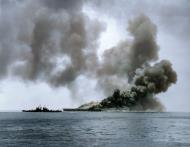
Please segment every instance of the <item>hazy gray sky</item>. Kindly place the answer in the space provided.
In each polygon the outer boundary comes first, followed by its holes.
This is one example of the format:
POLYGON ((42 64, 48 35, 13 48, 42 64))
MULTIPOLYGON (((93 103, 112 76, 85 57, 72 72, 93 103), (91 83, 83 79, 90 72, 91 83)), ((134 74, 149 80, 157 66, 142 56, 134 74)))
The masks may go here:
POLYGON ((26 1, 18 0, 0 0, 0 76, 1 80, 0 85, 0 110, 19 110, 34 107, 40 104, 53 108, 74 107, 88 101, 104 99, 103 91, 97 87, 97 82, 94 77, 88 78, 88 72, 94 72, 91 65, 97 62, 94 60, 101 60, 102 54, 105 50, 117 45, 118 42, 126 38, 131 38, 127 30, 128 21, 137 15, 142 13, 148 16, 157 27, 157 43, 159 46, 159 53, 160 59, 166 59, 170 60, 178 75, 178 79, 177 84, 169 88, 168 91, 157 96, 165 106, 168 111, 190 111, 190 89, 190 67, 189 63, 190 51, 190 31, 189 27, 190 21, 190 1, 186 0, 159 0, 155 1, 149 0, 144 0, 140 1, 136 0, 95 0, 91 2, 87 0, 81 1, 72 0, 60 1, 41 0, 37 1, 30 0, 26 1), (62 74, 68 78, 58 77, 54 78, 52 71, 55 71, 54 66, 58 64, 59 60, 54 63, 45 61, 55 54, 64 52, 67 56, 64 61, 59 61, 69 65, 72 62, 72 66, 66 66, 67 72, 62 74), (48 53, 39 57, 35 55, 35 60, 31 59, 33 65, 27 64, 25 68, 20 68, 22 63, 16 63, 17 59, 23 59, 20 61, 30 61, 29 51, 32 47, 34 53, 42 54, 43 50, 39 52, 33 49, 41 47, 42 42, 48 42, 50 38, 50 43, 43 48, 48 48, 48 53), (36 28, 37 32, 41 31, 46 36, 50 35, 43 32, 51 30, 52 36, 43 40, 36 40, 31 35, 43 38, 37 34, 31 34, 37 23, 40 29, 36 28), (72 45, 73 39, 64 38, 64 35, 60 37, 59 31, 68 35, 72 34, 72 30, 76 31, 81 38, 73 38, 78 41, 77 47, 72 45), (63 39, 61 47, 57 45, 58 41, 53 38, 63 39), (71 48, 81 56, 76 57, 68 48, 71 48), (40 63, 43 68, 35 67, 36 63, 40 63), (95 49, 98 53, 98 59, 95 58, 95 49), (47 24, 41 28, 39 26, 44 23, 47 24), (71 25, 73 22, 77 23, 77 26, 71 25), (70 71, 74 71, 75 75, 71 75, 70 71), (59 13, 60 9, 66 10, 59 13), (30 71, 30 65, 34 70, 30 71), (66 60, 68 56, 71 60, 66 60), (46 19, 41 20, 42 16, 46 19), (75 14, 81 12, 83 14, 75 14), (81 32, 76 28, 80 28, 81 32), (21 79, 18 75, 22 75, 21 79))

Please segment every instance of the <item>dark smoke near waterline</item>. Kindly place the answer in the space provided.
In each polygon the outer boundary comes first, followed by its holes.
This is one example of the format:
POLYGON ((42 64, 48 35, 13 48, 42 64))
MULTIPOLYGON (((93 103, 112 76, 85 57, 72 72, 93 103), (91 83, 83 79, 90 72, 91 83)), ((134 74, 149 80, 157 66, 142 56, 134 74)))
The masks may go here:
POLYGON ((131 110, 142 110, 140 111, 151 109, 159 111, 162 111, 164 108, 160 102, 155 98, 155 94, 159 93, 164 92, 168 89, 170 85, 176 83, 177 79, 177 73, 172 69, 172 65, 168 60, 163 60, 155 65, 151 66, 151 62, 158 60, 158 46, 156 42, 156 34, 157 30, 155 24, 152 23, 148 17, 144 15, 140 15, 134 19, 129 22, 128 30, 131 34, 134 40, 130 41, 126 40, 120 43, 115 47, 104 52, 104 61, 99 71, 100 78, 99 81, 100 85, 108 91, 108 94, 114 86, 115 88, 122 89, 123 93, 120 93, 120 90, 116 90, 113 95, 102 101, 97 107, 93 107, 92 109, 119 107, 123 107, 127 106, 131 110), (117 79, 113 81, 113 77, 117 77, 117 79), (123 80, 117 80, 121 78, 123 80), (111 82, 106 82, 110 80, 111 82), (125 81, 128 79, 128 82, 125 81))
POLYGON ((170 86, 172 84, 176 83, 177 79, 177 75, 175 71, 172 68, 172 66, 170 62, 166 60, 163 60, 158 63, 152 66, 148 66, 144 68, 139 70, 136 74, 132 82, 131 87, 122 92, 119 91, 121 90, 115 90, 112 96, 109 97, 105 99, 97 105, 90 108, 92 110, 99 110, 109 108, 121 108, 126 107, 130 110, 137 111, 151 110, 162 111, 164 110, 164 108, 160 102, 155 98, 155 94, 162 93, 160 92, 165 92, 170 86))
MULTIPOLYGON (((155 62, 158 58, 158 46, 156 42, 156 38, 157 28, 148 17, 142 14, 130 21, 128 25, 128 30, 134 40, 124 40, 114 47, 104 52, 103 57, 103 62, 99 62, 97 54, 98 42, 101 32, 105 30, 105 25, 98 20, 92 19, 82 11, 84 1, 78 0, 47 0, 35 1, 35 4, 32 0, 18 1, 9 1, 0 0, 1 4, 0 23, 0 75, 1 79, 7 76, 14 76, 29 81, 46 81, 51 87, 66 86, 72 91, 77 88, 75 86, 77 78, 83 75, 90 79, 97 81, 97 87, 101 88, 105 95, 109 95, 115 89, 121 89, 125 98, 131 102, 125 103, 125 99, 121 99, 122 106, 130 104, 131 108, 138 110, 157 109, 161 110, 162 106, 157 99, 153 98, 155 94, 166 91, 171 84, 176 82, 176 75, 168 61, 162 61, 151 67, 151 63, 155 62)), ((116 97, 112 96, 116 101, 120 101, 120 97, 116 97)))

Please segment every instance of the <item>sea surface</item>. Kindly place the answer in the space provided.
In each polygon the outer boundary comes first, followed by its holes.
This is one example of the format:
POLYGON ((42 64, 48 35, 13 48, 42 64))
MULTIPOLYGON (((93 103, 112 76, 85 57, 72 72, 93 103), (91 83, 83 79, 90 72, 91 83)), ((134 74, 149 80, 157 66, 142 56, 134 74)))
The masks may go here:
POLYGON ((190 147, 190 113, 128 113, 96 112, 74 112, 52 113, 33 113, 11 112, 0 112, 0 147, 71 147, 140 147, 176 147, 183 146, 190 147))

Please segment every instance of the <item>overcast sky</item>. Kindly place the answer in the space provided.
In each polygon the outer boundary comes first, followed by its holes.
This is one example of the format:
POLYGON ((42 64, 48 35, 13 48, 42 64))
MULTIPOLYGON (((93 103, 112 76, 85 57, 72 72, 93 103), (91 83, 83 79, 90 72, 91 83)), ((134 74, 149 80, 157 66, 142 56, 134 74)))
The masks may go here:
MULTIPOLYGON (((157 27, 157 43, 159 46, 159 59, 166 59, 170 60, 179 77, 177 83, 168 89, 168 91, 157 96, 165 106, 167 111, 186 111, 190 112, 190 96, 190 66, 189 62, 190 52, 190 31, 189 27, 190 21, 190 0, 159 0, 155 1, 149 0, 108 0, 95 0, 92 2, 86 0, 81 3, 74 4, 70 3, 62 7, 68 11, 68 17, 71 15, 69 11, 77 11, 78 7, 90 19, 98 21, 97 26, 91 25, 89 21, 88 27, 96 28, 100 33, 95 36, 90 36, 97 44, 92 47, 97 49, 99 60, 101 60, 101 56, 104 50, 108 49, 116 45, 120 41, 126 38, 131 38, 127 30, 128 21, 132 18, 142 13, 148 16, 157 27), (101 27, 99 28, 99 23, 101 23, 101 27)), ((40 105, 45 105, 51 108, 76 107, 86 102, 100 100, 105 96, 100 89, 97 88, 96 81, 89 79, 84 76, 78 76, 73 87, 69 85, 53 86, 43 80, 27 81, 12 75, 3 73, 5 65, 13 61, 6 59, 14 56, 15 52, 13 51, 11 55, 4 51, 4 48, 9 51, 11 47, 17 50, 20 48, 29 49, 24 44, 18 45, 20 43, 16 42, 17 48, 7 44, 11 41, 14 42, 15 40, 14 34, 19 34, 19 30, 23 30, 27 33, 23 35, 24 41, 28 39, 27 37, 33 26, 30 24, 35 18, 33 11, 41 9, 38 5, 40 0, 35 5, 35 1, 32 0, 28 2, 11 0, 0 0, 0 71, 1 75, 0 88, 0 110, 18 110, 31 108, 40 105), (29 14, 22 14, 26 12, 29 14)), ((47 5, 57 9, 60 7, 47 0, 47 5)), ((48 11, 48 16, 55 11, 48 11)), ((91 44, 87 44, 88 47, 93 45, 91 44)), ((16 57, 20 55, 15 55, 16 57)))

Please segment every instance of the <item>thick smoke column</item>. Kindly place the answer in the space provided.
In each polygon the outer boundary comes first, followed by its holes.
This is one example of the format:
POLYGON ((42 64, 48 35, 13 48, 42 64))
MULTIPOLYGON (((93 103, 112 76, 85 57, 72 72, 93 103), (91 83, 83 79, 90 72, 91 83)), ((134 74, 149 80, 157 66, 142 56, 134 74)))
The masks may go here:
POLYGON ((143 65, 147 66, 151 61, 156 61, 158 58, 158 47, 156 43, 156 36, 157 30, 155 25, 151 22, 149 18, 143 15, 141 15, 135 19, 134 20, 129 22, 129 26, 128 29, 134 38, 133 42, 132 42, 128 57, 129 59, 129 63, 130 67, 128 71, 131 78, 134 76, 136 69, 143 66, 143 65))
POLYGON ((122 42, 117 46, 109 50, 105 51, 104 56, 104 61, 101 67, 98 72, 99 76, 99 83, 108 93, 114 89, 121 89, 114 91, 113 95, 102 101, 99 105, 92 107, 93 110, 98 109, 118 107, 127 107, 131 110, 135 110, 142 111, 151 109, 152 110, 163 111, 164 108, 160 102, 155 98, 155 94, 167 91, 171 84, 176 83, 177 79, 177 73, 172 69, 172 65, 168 60, 164 60, 152 66, 150 63, 158 59, 158 46, 156 43, 156 26, 151 22, 149 18, 144 15, 141 15, 130 21, 128 29, 132 36, 133 36, 133 40, 131 41, 126 40, 122 42), (129 83, 125 81, 128 78, 129 83), (121 94, 120 90, 124 90, 121 94))
POLYGON ((121 42, 116 46, 104 52, 103 64, 101 66, 98 72, 100 80, 99 79, 99 84, 103 87, 108 94, 112 91, 117 88, 121 89, 122 88, 127 88, 128 86, 128 82, 130 83, 132 80, 135 74, 136 69, 143 67, 149 66, 150 63, 157 60, 158 58, 158 46, 156 42, 156 36, 157 30, 156 25, 152 23, 148 17, 142 14, 132 20, 129 21, 128 30, 134 39, 132 41, 127 39, 121 42), (120 83, 119 85, 117 81, 121 82, 120 83), (114 81, 112 82, 107 82, 109 81, 114 81))
POLYGON ((77 87, 75 83, 80 76, 85 76, 85 78, 96 81, 98 86, 102 89, 105 95, 111 94, 114 89, 119 89, 124 91, 121 96, 117 92, 109 99, 104 100, 101 104, 107 106, 107 100, 113 102, 112 108, 115 102, 120 106, 128 106, 135 109, 144 110, 149 108, 153 109, 157 107, 161 109, 161 105, 154 97, 155 94, 166 91, 171 84, 176 82, 176 75, 171 66, 170 62, 164 60, 151 66, 158 58, 158 52, 159 48, 156 42, 157 29, 155 25, 148 17, 143 14, 129 21, 128 30, 133 40, 126 39, 122 41, 114 47, 105 51, 103 55, 103 62, 99 61, 97 57, 98 40, 105 27, 99 20, 89 18, 82 10, 85 1, 79 0, 44 0, 38 1, 28 0, 22 1, 0 0, 1 7, 0 8, 0 77, 2 79, 8 76, 14 76, 29 81, 41 81, 46 82, 51 86, 55 87, 62 86, 66 86, 70 91, 76 95, 77 87))

